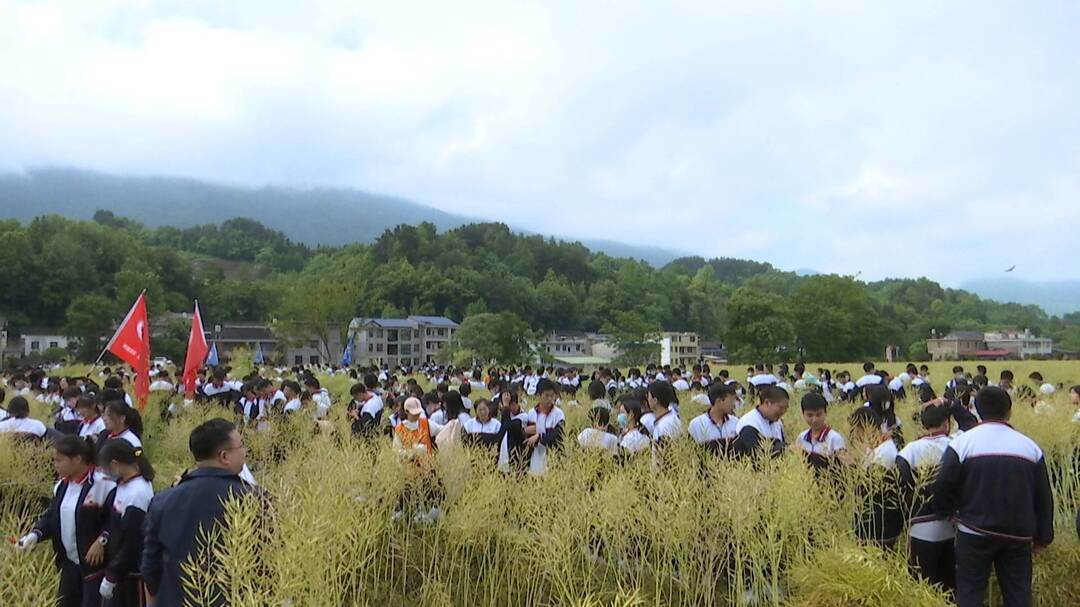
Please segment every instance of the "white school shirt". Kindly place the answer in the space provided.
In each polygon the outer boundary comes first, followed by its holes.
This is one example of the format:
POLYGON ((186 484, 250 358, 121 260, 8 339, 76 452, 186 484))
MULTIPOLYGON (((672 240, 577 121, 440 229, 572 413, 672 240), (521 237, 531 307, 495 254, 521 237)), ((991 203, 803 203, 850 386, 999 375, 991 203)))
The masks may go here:
POLYGON ((536 375, 530 375, 525 378, 523 384, 526 394, 531 396, 536 394, 537 387, 540 377, 536 375))
POLYGON ((75 409, 63 406, 57 414, 57 420, 61 422, 81 421, 81 417, 75 409))
POLYGON ((855 387, 862 388, 866 386, 875 385, 882 383, 883 379, 879 375, 873 374, 868 374, 861 377, 855 382, 855 387))
POLYGON ((631 453, 638 453, 650 447, 650 439, 638 429, 634 428, 625 433, 619 443, 620 447, 631 453))
POLYGON ((9 417, 0 422, 0 433, 21 433, 30 434, 38 437, 42 437, 46 434, 47 428, 41 421, 31 418, 21 418, 9 417))
POLYGON ((124 431, 118 434, 111 434, 107 435, 106 440, 118 439, 123 439, 136 448, 141 448, 142 446, 141 440, 129 429, 125 429, 124 431))
POLYGON ((882 466, 887 469, 891 469, 895 467, 895 460, 898 454, 898 450, 894 441, 890 438, 884 441, 869 454, 869 464, 877 464, 882 466))
POLYGON ((150 384, 149 389, 151 391, 169 391, 171 392, 174 388, 173 384, 167 381, 163 380, 156 380, 150 384))
POLYGON ((498 434, 501 429, 501 422, 497 419, 493 418, 482 424, 478 419, 472 418, 463 424, 463 430, 468 434, 498 434))
POLYGON ((817 454, 827 458, 832 457, 838 452, 846 449, 846 441, 839 432, 827 427, 823 432, 823 435, 811 436, 811 432, 809 428, 803 431, 798 437, 798 445, 808 454, 817 454))
MULTIPOLYGON (((537 407, 528 412, 527 424, 535 424, 537 431, 541 435, 552 429, 565 420, 565 416, 562 410, 556 406, 547 414, 541 413, 537 407)), ((535 475, 541 475, 546 472, 547 460, 547 446, 537 443, 531 455, 529 473, 535 475)))
POLYGON ((759 387, 765 385, 774 385, 780 382, 773 374, 760 373, 749 378, 749 383, 756 387, 759 387))
POLYGON ((100 415, 90 420, 83 420, 80 424, 78 435, 80 438, 90 436, 95 437, 105 430, 104 422, 100 415))
POLYGON ((126 481, 117 483, 113 504, 113 509, 122 518, 129 507, 135 507, 145 513, 154 494, 152 484, 141 476, 136 476, 126 481))
POLYGON ((691 402, 701 405, 706 407, 711 406, 707 393, 701 393, 696 395, 691 398, 691 402))
POLYGON ((904 383, 908 383, 911 382, 911 376, 905 371, 906 372, 902 372, 896 377, 901 380, 900 381, 904 383))
POLYGON ((655 418, 651 435, 653 441, 658 442, 664 438, 669 438, 673 439, 677 438, 683 434, 684 428, 676 410, 670 408, 668 412, 659 417, 655 418))
POLYGON ((283 408, 283 412, 287 413, 301 409, 301 402, 298 397, 290 400, 285 404, 283 408))
POLYGON ((312 394, 312 399, 316 406, 315 418, 319 419, 324 418, 331 406, 331 399, 327 390, 324 388, 312 394))
POLYGON ((613 455, 617 454, 620 442, 618 437, 613 434, 594 428, 585 428, 577 437, 578 444, 585 449, 597 449, 606 451, 613 455))
MULTIPOLYGON (((59 509, 59 537, 67 558, 72 564, 80 564, 80 557, 77 544, 76 515, 79 503, 79 497, 82 491, 83 487, 92 475, 92 484, 83 501, 83 505, 94 505, 103 506, 108 495, 116 485, 95 468, 91 467, 84 478, 76 480, 69 480, 64 494, 61 498, 59 509)), ((54 485, 54 494, 59 488, 62 481, 54 485)))
POLYGON ((911 384, 914 386, 921 386, 925 384, 926 383, 924 379, 920 376, 915 377, 911 379, 911 384))
POLYGON ((736 427, 736 435, 740 434, 742 429, 748 426, 756 429, 762 438, 775 440, 784 442, 782 421, 778 420, 774 422, 767 420, 760 412, 756 406, 741 417, 740 417, 736 427))
POLYGON ((384 406, 382 398, 378 395, 373 393, 373 396, 366 401, 361 408, 360 415, 367 414, 374 418, 383 410, 384 406))
POLYGON ((473 407, 473 402, 469 397, 462 396, 461 398, 463 405, 466 410, 472 411, 473 407))
POLYGON ((7 410, 2 407, 0 407, 0 421, 2 421, 8 417, 8 415, 7 410))
POLYGON ((904 387, 904 383, 899 377, 895 377, 889 382, 888 386, 891 391, 896 392, 900 390, 904 387))
POLYGON ((430 414, 428 418, 430 423, 435 423, 441 426, 446 424, 446 415, 445 410, 440 408, 440 409, 430 414))
POLYGON ((641 425, 646 428, 651 435, 653 431, 655 419, 655 414, 650 411, 648 411, 641 416, 640 421, 641 425))
POLYGON ((685 379, 681 378, 673 382, 672 386, 675 390, 680 391, 689 391, 690 387, 689 383, 685 379))
MULTIPOLYGON (((937 466, 940 462, 945 450, 951 441, 950 437, 946 435, 934 435, 921 438, 909 443, 897 454, 908 463, 913 472, 918 469, 937 466)), ((930 542, 938 542, 948 540, 955 537, 955 525, 949 520, 928 520, 918 522, 912 521, 909 526, 909 534, 912 538, 930 542)))
POLYGON ((719 440, 730 440, 737 437, 737 427, 739 418, 734 415, 728 415, 721 425, 716 424, 707 411, 691 420, 688 430, 691 437, 700 445, 719 440))

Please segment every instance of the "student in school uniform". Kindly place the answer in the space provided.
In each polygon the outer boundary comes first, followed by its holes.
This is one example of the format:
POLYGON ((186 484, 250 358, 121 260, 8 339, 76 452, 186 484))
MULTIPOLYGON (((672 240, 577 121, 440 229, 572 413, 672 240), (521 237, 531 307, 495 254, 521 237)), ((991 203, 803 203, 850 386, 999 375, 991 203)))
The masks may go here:
POLYGON ((896 467, 897 447, 891 434, 882 431, 883 420, 874 408, 866 407, 855 408, 849 417, 852 452, 861 453, 862 465, 869 473, 865 482, 856 488, 861 503, 865 505, 864 509, 856 513, 855 535, 861 542, 887 548, 894 546, 903 529, 903 515, 900 504, 899 489, 896 467))
POLYGON ((610 410, 611 406, 608 400, 608 391, 603 382, 599 380, 593 380, 587 387, 588 396, 592 402, 592 407, 601 407, 610 410))
POLYGON ((275 387, 272 381, 264 378, 257 381, 256 388, 256 392, 259 397, 264 403, 264 409, 269 417, 273 417, 283 412, 284 406, 288 400, 283 391, 275 387))
POLYGON ((175 390, 175 386, 170 382, 170 373, 166 370, 161 370, 157 372, 154 381, 150 384, 149 389, 152 392, 167 392, 171 393, 175 390))
POLYGON ((952 522, 936 513, 932 501, 932 489, 933 479, 927 477, 936 471, 943 455, 950 442, 950 415, 947 408, 931 405, 924 408, 919 415, 924 435, 905 446, 898 454, 896 461, 905 512, 911 513, 908 528, 911 563, 922 578, 933 584, 938 584, 950 592, 955 592, 955 554, 954 549, 955 527, 952 522))
POLYGON ((298 411, 302 408, 301 395, 301 388, 298 382, 290 380, 286 380, 282 382, 282 393, 284 394, 286 401, 282 408, 282 412, 287 415, 298 411))
POLYGON ((30 410, 29 403, 24 396, 14 396, 8 404, 7 417, 0 424, 0 433, 11 433, 17 436, 37 440, 43 439, 47 432, 46 426, 40 421, 30 417, 30 410))
POLYGON ((54 427, 57 431, 63 434, 74 434, 78 432, 79 426, 81 421, 81 417, 76 407, 78 399, 82 396, 82 392, 77 386, 70 386, 62 391, 62 403, 60 408, 56 415, 54 427))
POLYGON ((428 418, 431 422, 441 426, 446 424, 446 414, 442 404, 442 399, 438 393, 434 392, 427 392, 421 398, 421 402, 425 409, 428 418))
POLYGON ((524 442, 525 438, 524 430, 528 422, 528 414, 521 409, 518 390, 508 389, 500 392, 500 441, 498 467, 501 471, 523 473, 527 470, 530 455, 524 442))
POLYGON ((798 437, 795 444, 807 458, 808 462, 816 470, 828 468, 837 458, 842 456, 847 450, 847 445, 842 435, 827 424, 827 403, 823 395, 813 392, 809 392, 802 397, 800 404, 804 419, 808 427, 798 437))
POLYGON ((81 438, 88 437, 95 441, 106 428, 102 418, 99 405, 93 397, 87 396, 82 396, 77 400, 76 409, 81 417, 80 425, 76 434, 81 438))
POLYGON ((374 436, 378 434, 384 407, 384 403, 382 397, 367 388, 366 382, 358 382, 350 388, 351 401, 347 409, 347 414, 352 420, 351 427, 353 435, 364 436, 374 436))
POLYGON ((740 417, 736 427, 737 437, 732 449, 735 454, 744 457, 751 455, 761 448, 775 457, 779 455, 787 448, 781 419, 788 409, 790 397, 786 391, 775 386, 766 386, 759 393, 760 404, 740 417))
POLYGON ((538 399, 536 407, 529 412, 527 424, 524 431, 526 437, 524 442, 531 450, 529 466, 529 473, 533 475, 542 475, 546 472, 549 452, 560 447, 563 439, 565 422, 564 412, 555 403, 558 393, 558 386, 549 379, 543 378, 537 383, 536 391, 538 399))
POLYGON ((492 418, 491 411, 491 402, 486 399, 478 399, 474 405, 476 417, 464 424, 465 437, 468 443, 491 447, 498 446, 502 437, 500 420, 492 418))
POLYGON ((664 447, 685 435, 685 430, 682 422, 679 417, 676 405, 676 393, 672 385, 666 381, 659 380, 651 384, 647 389, 647 402, 654 417, 650 434, 654 463, 660 465, 659 459, 664 447))
POLYGON ((874 363, 868 361, 863 364, 864 375, 854 382, 857 388, 862 389, 868 386, 880 384, 883 381, 881 376, 877 374, 874 363))
POLYGON ((154 470, 140 448, 133 447, 128 441, 113 439, 103 446, 98 455, 99 466, 117 485, 106 501, 106 509, 110 517, 108 526, 109 542, 104 576, 99 587, 100 594, 110 607, 141 607, 143 603, 143 586, 140 571, 143 543, 143 525, 147 509, 154 494, 152 485, 154 470))
POLYGON ((99 576, 106 563, 106 549, 110 539, 107 527, 108 513, 104 506, 108 497, 116 485, 94 466, 93 446, 90 441, 71 435, 65 435, 57 439, 53 447, 53 464, 60 479, 54 488, 54 495, 46 511, 37 521, 32 530, 18 541, 17 548, 24 552, 30 550, 40 540, 51 538, 60 579, 58 595, 60 607, 88 607, 101 605, 99 576))
POLYGON ((610 420, 610 410, 603 407, 593 407, 588 414, 590 426, 582 430, 577 437, 578 445, 587 450, 597 450, 606 452, 617 456, 619 449, 619 438, 615 435, 608 431, 610 420))
POLYGON ((142 419, 137 410, 127 406, 121 401, 112 401, 105 404, 102 417, 104 422, 105 430, 99 437, 97 444, 99 448, 108 440, 116 438, 124 439, 136 447, 142 447, 141 437, 142 431, 142 419))
POLYGON ((714 454, 725 454, 729 452, 733 443, 738 435, 737 429, 739 418, 734 414, 738 401, 738 396, 732 386, 719 383, 710 386, 707 396, 709 407, 705 412, 691 420, 688 429, 690 435, 696 443, 714 454))
POLYGON ((618 423, 623 429, 620 438, 620 453, 635 455, 651 448, 651 440, 647 430, 641 422, 643 413, 640 401, 632 398, 621 398, 619 405, 620 417, 625 416, 625 420, 620 419, 618 423))
POLYGON ((328 390, 322 387, 318 379, 311 375, 307 375, 303 381, 303 386, 310 394, 315 407, 314 414, 315 419, 324 419, 328 413, 332 405, 332 400, 328 390))
POLYGON ((864 389, 867 400, 865 407, 873 410, 881 421, 881 432, 889 435, 897 442, 898 446, 902 446, 903 438, 900 420, 896 416, 894 404, 894 395, 884 383, 871 385, 864 389))
POLYGON ((937 515, 954 518, 957 525, 955 547, 956 569, 956 600, 958 607, 983 606, 991 571, 995 571, 1005 606, 1032 605, 1032 554, 1043 551, 1054 539, 1054 511, 1052 491, 1042 450, 1034 441, 1008 425, 1013 401, 1001 387, 987 387, 978 392, 975 403, 983 423, 954 439, 945 450, 933 487, 933 504, 937 515))

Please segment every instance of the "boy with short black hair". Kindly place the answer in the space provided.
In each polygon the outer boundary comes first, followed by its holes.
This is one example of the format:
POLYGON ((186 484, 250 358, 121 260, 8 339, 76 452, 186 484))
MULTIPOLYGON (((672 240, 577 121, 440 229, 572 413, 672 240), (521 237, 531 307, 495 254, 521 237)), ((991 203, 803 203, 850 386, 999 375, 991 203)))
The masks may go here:
POLYGON ((808 428, 799 435, 795 446, 805 453, 809 463, 816 469, 823 469, 828 467, 836 458, 846 451, 846 442, 841 434, 828 426, 827 421, 827 402, 822 394, 810 392, 803 396, 800 403, 802 412, 808 428))
POLYGON ((920 414, 920 420, 924 433, 922 437, 904 446, 895 459, 906 511, 910 513, 909 528, 911 562, 920 576, 933 584, 938 584, 951 592, 955 592, 955 553, 954 549, 955 527, 951 521, 934 512, 932 498, 932 475, 936 473, 943 454, 950 442, 950 412, 947 407, 927 404, 920 414))
POLYGON ((729 452, 731 445, 738 436, 737 427, 739 418, 733 413, 739 401, 737 393, 732 386, 717 383, 712 385, 708 390, 709 407, 707 411, 691 420, 689 427, 689 433, 696 443, 713 453, 722 454, 729 452))
POLYGON ((780 455, 785 448, 785 440, 781 418, 788 409, 790 397, 786 391, 774 386, 766 386, 760 392, 760 404, 742 416, 736 426, 737 437, 732 451, 739 456, 749 456, 762 447, 774 457, 780 455))
POLYGON ((1032 553, 1041 551, 1054 540, 1053 496, 1042 451, 1034 441, 1015 430, 1007 423, 1011 415, 1012 403, 1010 395, 999 387, 987 387, 977 392, 976 405, 982 423, 954 439, 944 453, 933 488, 934 509, 939 516, 953 517, 957 524, 956 543, 956 598, 958 607, 983 606, 991 569, 995 570, 1005 605, 1030 605, 1032 601, 1032 553))

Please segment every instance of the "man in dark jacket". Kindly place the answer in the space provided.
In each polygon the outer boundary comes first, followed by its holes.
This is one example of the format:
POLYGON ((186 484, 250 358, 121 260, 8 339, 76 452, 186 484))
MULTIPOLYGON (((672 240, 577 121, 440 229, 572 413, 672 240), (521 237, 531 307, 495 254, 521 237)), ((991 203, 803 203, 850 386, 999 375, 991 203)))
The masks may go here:
POLYGON ((197 462, 197 467, 183 477, 177 485, 156 495, 151 502, 146 518, 145 530, 146 534, 142 562, 142 575, 152 605, 159 607, 183 606, 185 594, 182 567, 189 557, 204 549, 201 539, 217 525, 224 524, 225 501, 248 493, 253 489, 238 477, 245 463, 246 449, 234 424, 218 417, 208 421, 193 429, 189 439, 189 447, 197 462))
POLYGON ((955 439, 945 450, 933 489, 933 505, 939 516, 952 516, 957 525, 955 549, 957 587, 956 600, 958 607, 983 606, 991 570, 995 570, 1006 607, 1028 606, 1032 604, 1032 551, 1039 552, 1053 541, 1053 499, 1043 453, 1036 443, 1008 425, 1012 403, 1008 393, 996 386, 980 389, 976 397, 976 408, 983 422, 955 439))

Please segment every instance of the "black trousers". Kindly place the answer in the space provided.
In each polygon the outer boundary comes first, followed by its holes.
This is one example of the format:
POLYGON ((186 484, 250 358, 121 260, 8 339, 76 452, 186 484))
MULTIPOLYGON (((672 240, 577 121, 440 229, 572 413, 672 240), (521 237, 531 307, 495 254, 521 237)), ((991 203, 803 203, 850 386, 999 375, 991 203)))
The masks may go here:
POLYGON ((118 584, 114 590, 113 599, 103 601, 102 605, 105 607, 144 607, 145 603, 144 596, 144 590, 141 576, 129 576, 118 584))
POLYGON ((910 550, 911 562, 920 577, 932 584, 936 584, 951 592, 956 592, 956 565, 954 539, 937 542, 926 541, 910 537, 910 550))
POLYGON ((1003 599, 1003 607, 1030 607, 1032 603, 1032 557, 1031 544, 980 536, 957 531, 955 546, 957 591, 956 597, 957 607, 983 607, 985 601, 991 570, 995 571, 1003 599))
POLYGON ((100 607, 101 599, 98 590, 100 583, 100 577, 96 577, 92 580, 87 581, 79 565, 72 563, 64 557, 60 569, 59 598, 59 607, 100 607))

